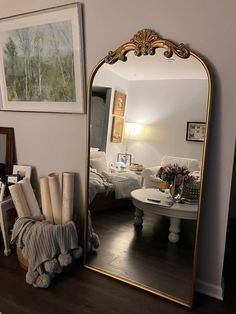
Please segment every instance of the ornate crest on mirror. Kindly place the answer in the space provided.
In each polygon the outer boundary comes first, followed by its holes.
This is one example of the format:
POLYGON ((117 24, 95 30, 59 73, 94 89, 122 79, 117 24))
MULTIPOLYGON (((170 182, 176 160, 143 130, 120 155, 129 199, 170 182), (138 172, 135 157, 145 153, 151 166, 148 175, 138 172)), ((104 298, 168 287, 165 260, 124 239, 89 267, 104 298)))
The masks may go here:
POLYGON ((204 174, 205 155, 209 122, 211 90, 211 80, 208 68, 200 57, 182 44, 176 44, 160 37, 152 29, 142 29, 130 40, 114 51, 110 51, 95 67, 90 78, 88 93, 88 174, 87 182, 88 200, 85 236, 85 267, 123 281, 188 307, 192 307, 195 285, 199 224, 204 174), (119 141, 112 141, 112 137, 119 135, 119 141), (186 139, 186 131, 190 139, 186 139), (122 95, 117 99, 116 94, 122 95), (197 141, 190 138, 202 139, 197 141))

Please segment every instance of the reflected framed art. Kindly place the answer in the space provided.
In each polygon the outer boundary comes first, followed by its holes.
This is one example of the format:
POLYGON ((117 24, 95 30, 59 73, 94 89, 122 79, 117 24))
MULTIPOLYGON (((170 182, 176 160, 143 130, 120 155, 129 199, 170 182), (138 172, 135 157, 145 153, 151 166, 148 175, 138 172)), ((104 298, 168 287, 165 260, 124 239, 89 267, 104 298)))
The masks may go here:
POLYGON ((186 139, 187 141, 204 142, 205 136, 206 126, 205 122, 187 122, 186 139))
POLYGON ((111 141, 111 142, 116 143, 121 143, 122 141, 123 133, 124 123, 124 119, 122 118, 117 116, 113 116, 112 124, 111 141))
POLYGON ((115 91, 114 99, 113 110, 113 114, 116 115, 123 117, 125 112, 126 96, 124 93, 117 91, 115 91))
POLYGON ((130 166, 131 164, 131 159, 132 155, 130 154, 122 153, 118 153, 117 160, 119 162, 121 162, 127 166, 130 166))

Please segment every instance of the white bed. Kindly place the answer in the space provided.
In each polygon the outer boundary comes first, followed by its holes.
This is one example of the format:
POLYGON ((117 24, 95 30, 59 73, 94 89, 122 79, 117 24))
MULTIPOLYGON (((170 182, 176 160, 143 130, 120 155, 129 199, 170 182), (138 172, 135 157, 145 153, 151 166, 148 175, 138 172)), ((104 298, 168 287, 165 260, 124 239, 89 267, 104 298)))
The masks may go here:
POLYGON ((140 177, 132 171, 116 172, 111 172, 107 166, 105 152, 100 151, 90 152, 90 165, 89 188, 89 198, 90 204, 98 193, 105 193, 106 194, 112 191, 116 192, 115 193, 115 198, 116 200, 127 198, 131 198, 130 194, 133 190, 141 188, 140 177))

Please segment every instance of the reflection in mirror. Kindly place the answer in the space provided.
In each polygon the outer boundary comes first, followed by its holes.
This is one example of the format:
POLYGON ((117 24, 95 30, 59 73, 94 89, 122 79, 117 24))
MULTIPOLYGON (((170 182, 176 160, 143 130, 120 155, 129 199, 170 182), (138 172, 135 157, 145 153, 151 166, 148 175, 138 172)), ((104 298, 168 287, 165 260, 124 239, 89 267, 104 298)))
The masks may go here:
POLYGON ((198 221, 200 205, 199 196, 203 177, 204 155, 204 146, 208 121, 210 82, 209 74, 203 62, 193 53, 183 58, 174 53, 169 59, 165 57, 163 45, 156 50, 155 55, 145 55, 138 58, 132 51, 127 53, 127 62, 118 61, 113 64, 101 63, 91 83, 90 98, 90 144, 89 197, 89 220, 100 240, 100 245, 96 242, 94 246, 89 242, 86 259, 87 267, 128 282, 177 302, 188 306, 192 304, 196 259, 194 254, 196 245, 196 229, 198 221), (192 122, 191 129, 187 130, 188 122, 192 122), (195 137, 204 141, 194 141, 195 137), (119 91, 119 98, 114 96, 119 91), (187 131, 190 137, 187 141, 187 131))
POLYGON ((1 171, 1 175, 10 174, 12 173, 13 159, 13 153, 14 129, 12 128, 4 127, 0 127, 0 157, 1 171))

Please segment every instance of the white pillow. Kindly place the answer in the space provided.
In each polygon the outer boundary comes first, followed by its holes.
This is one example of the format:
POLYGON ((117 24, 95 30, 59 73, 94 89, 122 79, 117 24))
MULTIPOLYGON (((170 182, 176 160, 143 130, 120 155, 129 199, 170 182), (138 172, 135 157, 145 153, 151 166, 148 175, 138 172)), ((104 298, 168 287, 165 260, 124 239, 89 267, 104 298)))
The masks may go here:
POLYGON ((105 159, 106 159, 106 155, 104 151, 92 151, 94 150, 90 151, 90 159, 98 158, 103 157, 105 159))
POLYGON ((90 147, 90 152, 95 152, 99 151, 99 148, 90 147))
POLYGON ((96 158, 90 159, 90 163, 91 167, 96 169, 98 173, 107 172, 108 172, 108 168, 106 163, 106 159, 103 157, 98 157, 100 158, 96 158))

